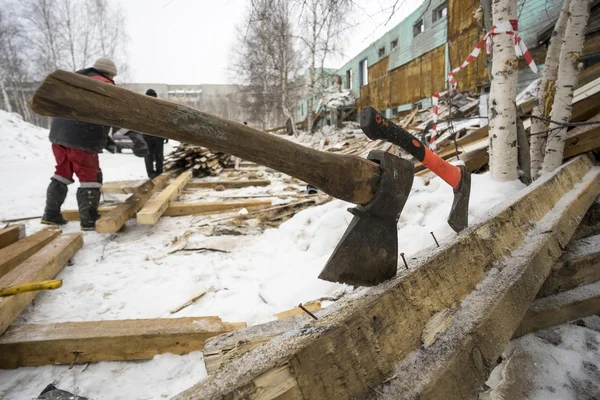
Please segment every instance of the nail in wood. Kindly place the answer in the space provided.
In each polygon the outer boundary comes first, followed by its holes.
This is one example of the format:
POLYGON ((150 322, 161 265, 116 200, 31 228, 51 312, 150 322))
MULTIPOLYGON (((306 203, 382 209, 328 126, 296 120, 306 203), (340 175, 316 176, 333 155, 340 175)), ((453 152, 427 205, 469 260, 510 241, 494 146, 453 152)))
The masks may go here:
POLYGON ((434 240, 437 246, 437 247, 441 247, 440 246, 433 232, 430 232, 430 233, 434 240))
POLYGON ((302 310, 313 318, 313 319, 318 320, 318 318, 312 313, 307 309, 300 303, 298 307, 302 309, 302 310))
POLYGON ((407 262, 405 258, 405 253, 400 253, 401 256, 404 263, 406 269, 408 270, 409 268, 407 264, 407 262))

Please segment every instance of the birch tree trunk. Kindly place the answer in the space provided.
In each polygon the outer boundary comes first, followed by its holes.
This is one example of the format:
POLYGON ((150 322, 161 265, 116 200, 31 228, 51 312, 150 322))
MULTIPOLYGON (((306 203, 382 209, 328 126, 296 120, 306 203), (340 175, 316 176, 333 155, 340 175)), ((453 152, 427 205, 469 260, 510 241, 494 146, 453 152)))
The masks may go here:
POLYGON ((318 0, 312 0, 312 39, 310 43, 311 62, 309 74, 309 95, 307 121, 307 131, 309 134, 312 132, 314 99, 316 92, 316 59, 318 35, 318 20, 317 16, 318 0))
MULTIPOLYGON (((490 169, 492 178, 498 181, 512 181, 518 179, 517 159, 518 155, 516 121, 516 106, 518 62, 512 41, 512 36, 504 32, 493 37, 493 55, 490 96, 489 101, 489 133, 490 169)), ((517 20, 517 0, 493 0, 492 8, 494 26, 504 21, 517 20)))
MULTIPOLYGON (((571 117, 573 92, 577 84, 578 74, 578 65, 585 35, 585 30, 589 16, 590 0, 572 0, 569 9, 569 15, 562 47, 560 54, 560 61, 555 94, 552 105, 551 119, 554 121, 568 123, 571 117)), ((551 172, 562 164, 564 145, 567 129, 554 123, 550 123, 546 148, 542 169, 542 174, 551 172)))
MULTIPOLYGON (((544 117, 548 118, 552 109, 551 107, 554 99, 555 85, 558 75, 559 58, 568 20, 570 0, 564 0, 564 2, 553 32, 548 49, 544 67, 543 74, 538 86, 537 98, 532 111, 533 117, 544 117)), ((548 136, 545 132, 547 129, 547 124, 543 121, 532 117, 530 148, 531 170, 531 176, 534 181, 540 174, 544 158, 543 148, 548 136)))
POLYGON ((6 111, 10 113, 12 113, 12 108, 10 102, 5 86, 4 82, 1 78, 0 81, 0 90, 2 93, 4 103, 6 106, 6 111))

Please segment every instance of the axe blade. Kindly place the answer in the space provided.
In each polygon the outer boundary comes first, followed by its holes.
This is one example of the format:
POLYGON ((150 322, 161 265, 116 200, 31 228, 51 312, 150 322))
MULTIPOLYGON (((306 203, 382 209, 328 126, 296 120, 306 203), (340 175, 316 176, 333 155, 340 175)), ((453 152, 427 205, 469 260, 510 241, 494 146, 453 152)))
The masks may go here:
POLYGON ((372 286, 383 282, 395 276, 397 270, 398 248, 397 222, 410 192, 414 176, 414 165, 409 161, 383 151, 375 150, 369 154, 368 159, 379 163, 382 173, 378 188, 372 200, 366 206, 358 206, 349 210, 354 217, 318 278, 325 280, 357 286, 372 286))
POLYGON ((464 166, 459 166, 461 173, 461 182, 459 188, 454 190, 454 197, 452 207, 447 221, 451 228, 456 232, 460 232, 468 227, 468 216, 471 182, 471 172, 464 166))
MULTIPOLYGON (((396 220, 391 221, 366 215, 355 215, 320 275, 318 279, 358 286, 372 286, 396 276, 398 256, 398 241, 396 220)), ((353 209, 348 210, 355 213, 353 209)))

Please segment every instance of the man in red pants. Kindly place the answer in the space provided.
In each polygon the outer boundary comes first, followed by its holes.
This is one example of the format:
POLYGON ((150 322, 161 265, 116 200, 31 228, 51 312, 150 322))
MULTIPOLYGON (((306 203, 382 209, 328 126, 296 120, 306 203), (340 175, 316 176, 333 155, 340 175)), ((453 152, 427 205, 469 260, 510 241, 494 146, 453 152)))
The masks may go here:
MULTIPOLYGON (((67 185, 74 183, 72 174, 75 174, 80 182, 80 187, 77 191, 77 199, 79 208, 80 220, 82 230, 94 230, 96 221, 99 217, 98 210, 100 200, 102 181, 102 173, 100 168, 98 154, 105 148, 110 127, 79 121, 55 118, 52 122, 49 136, 56 161, 55 173, 47 190, 46 206, 41 223, 53 225, 63 225, 68 222, 61 216, 61 207, 65 200, 68 190, 67 185)), ((104 57, 97 60, 92 67, 76 72, 108 84, 114 84, 113 80, 117 73, 117 69, 113 61, 104 57)))

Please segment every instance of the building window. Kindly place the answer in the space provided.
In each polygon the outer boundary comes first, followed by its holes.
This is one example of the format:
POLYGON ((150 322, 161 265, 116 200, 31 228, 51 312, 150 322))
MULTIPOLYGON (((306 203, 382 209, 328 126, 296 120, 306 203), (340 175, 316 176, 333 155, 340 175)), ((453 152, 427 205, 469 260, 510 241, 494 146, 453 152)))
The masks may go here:
POLYGON ((397 47, 398 43, 398 39, 397 38, 391 41, 391 50, 395 49, 397 47))
POLYGON ((416 22, 413 26, 413 37, 417 37, 419 35, 424 32, 424 23, 422 19, 416 22))
POLYGON ((365 59, 359 63, 359 71, 360 75, 359 76, 360 86, 363 86, 368 85, 368 63, 367 59, 365 59))
POLYGON ((352 88, 352 71, 350 68, 346 73, 346 88, 351 90, 352 88))
POLYGON ((398 117, 399 114, 397 106, 396 108, 395 106, 392 110, 392 116, 394 117, 398 117))
POLYGON ((385 46, 384 46, 378 49, 378 55, 380 58, 384 56, 385 54, 385 46))
POLYGON ((447 3, 443 3, 443 4, 439 6, 433 11, 432 16, 432 22, 434 23, 446 17, 447 15, 447 3))

